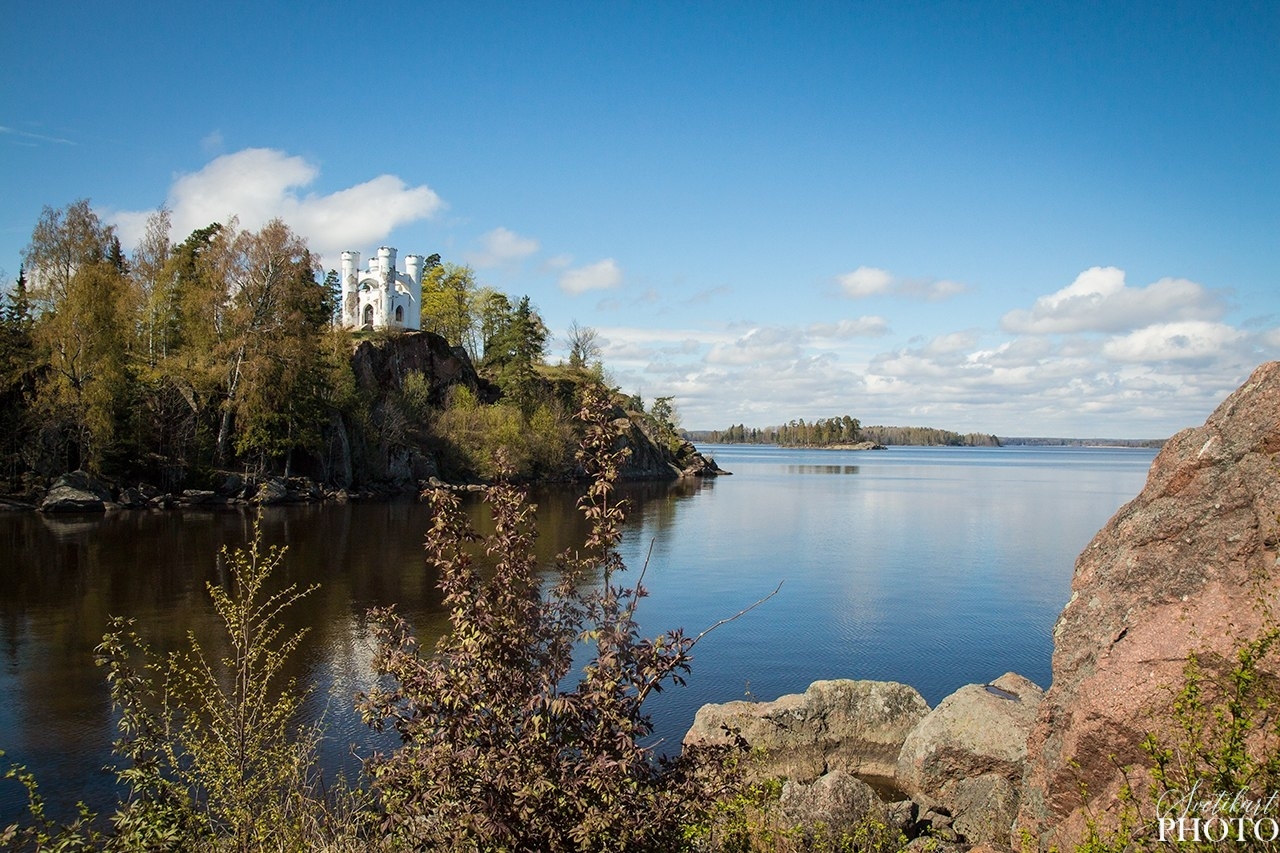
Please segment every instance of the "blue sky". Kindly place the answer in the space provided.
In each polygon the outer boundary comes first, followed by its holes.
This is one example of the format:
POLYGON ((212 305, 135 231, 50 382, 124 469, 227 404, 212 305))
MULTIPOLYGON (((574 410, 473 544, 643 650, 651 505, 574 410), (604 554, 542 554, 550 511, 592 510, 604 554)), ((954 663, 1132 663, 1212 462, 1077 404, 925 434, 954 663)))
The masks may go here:
POLYGON ((55 2, 7 9, 0 86, 0 266, 11 280, 41 209, 87 197, 130 247, 147 212, 164 203, 174 211, 175 238, 234 213, 249 227, 281 215, 333 266, 343 248, 368 254, 382 244, 473 265, 481 282, 533 299, 558 341, 572 320, 598 328, 613 381, 648 398, 673 394, 687 428, 758 425, 850 413, 869 423, 916 424, 1017 435, 1160 437, 1199 422, 1262 361, 1280 357, 1280 3, 418 3, 92 4, 55 2))

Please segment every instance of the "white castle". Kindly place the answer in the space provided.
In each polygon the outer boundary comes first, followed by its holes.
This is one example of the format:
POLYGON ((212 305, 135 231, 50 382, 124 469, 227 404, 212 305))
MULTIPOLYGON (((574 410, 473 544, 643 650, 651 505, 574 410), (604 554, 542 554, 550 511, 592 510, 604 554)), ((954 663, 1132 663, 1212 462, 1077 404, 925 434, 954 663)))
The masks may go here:
POLYGON ((399 273, 396 268, 396 248, 380 247, 376 256, 369 258, 367 270, 359 270, 360 256, 358 252, 346 251, 341 254, 341 322, 344 327, 360 329, 393 329, 420 330, 420 320, 422 283, 425 272, 425 259, 419 255, 408 255, 404 257, 405 270, 399 273))

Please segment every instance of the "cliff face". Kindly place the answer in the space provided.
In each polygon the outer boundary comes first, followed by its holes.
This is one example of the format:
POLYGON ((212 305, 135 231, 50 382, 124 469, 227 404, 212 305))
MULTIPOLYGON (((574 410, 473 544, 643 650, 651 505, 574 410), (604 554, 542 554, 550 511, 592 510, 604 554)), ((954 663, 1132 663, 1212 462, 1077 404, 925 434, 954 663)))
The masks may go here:
POLYGON ((366 340, 357 345, 351 357, 351 366, 359 388, 370 395, 380 396, 391 390, 399 390, 406 376, 413 372, 419 372, 427 379, 431 390, 431 403, 438 405, 444 402, 445 393, 452 385, 463 384, 475 391, 482 402, 492 402, 499 397, 498 389, 477 374, 465 350, 461 347, 451 347, 445 338, 430 332, 407 332, 382 340, 366 340))
POLYGON ((1028 742, 1028 766, 1023 781, 1018 827, 1039 839, 1041 850, 1053 843, 1066 850, 1084 831, 1085 815, 1080 789, 1085 784, 1095 816, 1113 802, 1122 780, 1118 767, 1147 764, 1140 746, 1145 735, 1168 718, 1172 693, 1182 682, 1187 653, 1195 650, 1207 667, 1230 659, 1242 640, 1258 635, 1263 619, 1258 600, 1280 605, 1280 579, 1276 572, 1280 533, 1280 458, 1280 362, 1265 363, 1198 428, 1185 430, 1171 439, 1154 460, 1144 490, 1112 518, 1077 559, 1070 598, 1054 629, 1053 679, 1028 742))
POLYGON ((624 438, 631 452, 621 472, 622 478, 628 480, 670 480, 682 477, 697 477, 716 476, 730 473, 719 468, 714 459, 703 455, 693 444, 685 440, 674 442, 674 449, 658 436, 652 435, 652 428, 641 415, 624 415, 628 423, 624 424, 624 438))
MULTIPOLYGON (((420 373, 425 380, 429 405, 443 406, 450 388, 460 384, 470 388, 482 404, 494 403, 501 397, 501 389, 479 376, 463 348, 450 346, 444 338, 431 332, 408 332, 385 338, 360 342, 351 355, 351 368, 361 397, 369 403, 359 417, 334 415, 326 430, 326 445, 314 474, 318 480, 346 488, 401 491, 415 489, 420 482, 440 475, 433 448, 435 440, 424 424, 411 421, 397 397, 410 373, 420 373)), ((674 450, 652 436, 642 418, 629 418, 625 439, 632 452, 622 473, 623 479, 674 479, 681 476, 710 476, 724 472, 686 441, 674 450)), ((620 408, 617 416, 626 417, 620 408)))
POLYGON ((411 373, 420 373, 425 380, 431 405, 442 405, 451 386, 464 385, 474 391, 481 402, 491 402, 500 396, 498 389, 477 374, 464 349, 450 346, 444 337, 428 332, 407 332, 387 338, 361 341, 354 350, 349 363, 361 397, 370 403, 358 420, 334 414, 325 430, 326 444, 314 476, 323 481, 344 488, 406 490, 439 472, 423 431, 408 421, 394 399, 411 373))

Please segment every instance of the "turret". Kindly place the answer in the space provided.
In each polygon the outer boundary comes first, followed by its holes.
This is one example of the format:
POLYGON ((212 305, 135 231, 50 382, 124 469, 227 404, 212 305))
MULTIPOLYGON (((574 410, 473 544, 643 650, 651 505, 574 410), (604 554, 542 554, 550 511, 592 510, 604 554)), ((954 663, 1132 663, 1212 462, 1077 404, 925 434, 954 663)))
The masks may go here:
POLYGON ((405 328, 415 330, 420 329, 420 318, 423 275, 426 261, 422 255, 410 254, 405 256, 406 277, 408 278, 409 302, 404 323, 405 328))
POLYGON ((424 260, 423 256, 415 254, 410 254, 405 256, 405 260, 406 272, 417 288, 421 289, 424 260))
POLYGON ((358 325, 358 314, 357 299, 350 298, 357 290, 360 256, 360 252, 344 251, 341 255, 341 292, 340 313, 341 321, 344 326, 352 327, 358 325))
POLYGON ((394 274, 396 267, 396 249, 384 246, 378 249, 379 269, 380 274, 385 287, 389 288, 394 280, 394 274))

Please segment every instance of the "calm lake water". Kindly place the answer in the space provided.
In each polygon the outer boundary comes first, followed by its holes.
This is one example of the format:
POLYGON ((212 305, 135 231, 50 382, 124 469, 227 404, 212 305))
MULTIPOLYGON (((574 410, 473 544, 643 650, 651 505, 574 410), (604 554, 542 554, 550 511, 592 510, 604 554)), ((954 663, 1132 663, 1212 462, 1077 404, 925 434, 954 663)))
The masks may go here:
MULTIPOLYGON (((1074 559, 1112 513, 1141 490, 1154 450, 1082 448, 895 448, 878 452, 810 451, 767 447, 709 446, 708 450, 735 476, 700 483, 634 486, 627 491, 635 503, 622 546, 634 574, 653 547, 639 619, 650 634, 681 626, 693 634, 783 586, 775 599, 711 634, 697 647, 689 687, 667 690, 651 705, 660 737, 676 746, 700 704, 802 691, 815 679, 845 677, 903 681, 916 687, 932 705, 963 684, 988 681, 1012 669, 1046 687, 1050 677, 1051 627, 1068 596, 1074 559)), ((0 749, 35 772, 54 811, 66 815, 77 798, 105 810, 115 801, 110 765, 114 720, 105 683, 92 658, 110 615, 130 615, 157 652, 181 647, 188 631, 217 649, 218 633, 204 585, 222 579, 218 549, 247 542, 255 512, 225 509, 115 513, 102 517, 47 517, 31 513, 0 516, 0 749)), ((350 696, 370 684, 370 643, 363 616, 370 606, 397 603, 425 637, 443 629, 439 595, 423 564, 422 541, 429 520, 425 504, 398 503, 271 508, 261 514, 266 543, 287 545, 286 580, 322 587, 291 612, 291 625, 311 629, 291 673, 314 688, 306 713, 329 725, 322 758, 328 767, 357 772, 357 758, 380 743, 357 721, 350 696)), ((568 490, 536 493, 546 560, 585 533, 568 490)), ((0 827, 14 820, 24 801, 16 783, 0 781, 0 827)))

